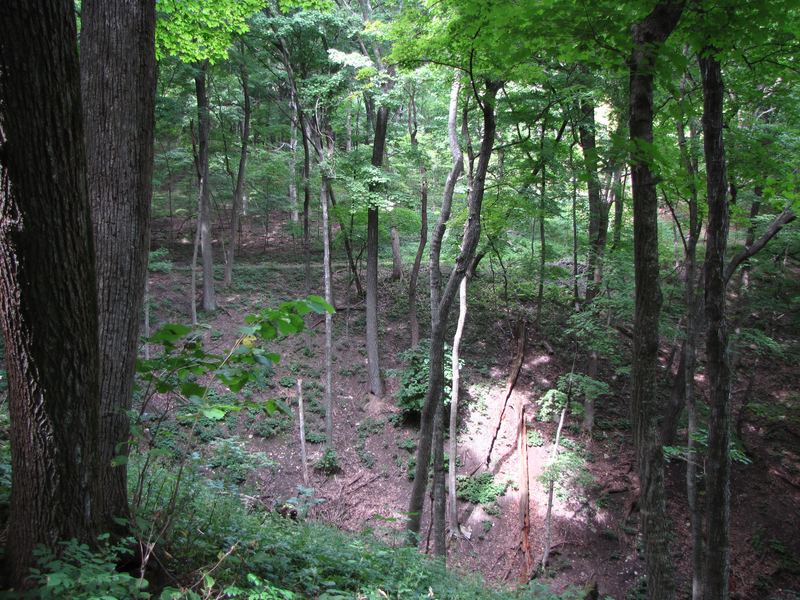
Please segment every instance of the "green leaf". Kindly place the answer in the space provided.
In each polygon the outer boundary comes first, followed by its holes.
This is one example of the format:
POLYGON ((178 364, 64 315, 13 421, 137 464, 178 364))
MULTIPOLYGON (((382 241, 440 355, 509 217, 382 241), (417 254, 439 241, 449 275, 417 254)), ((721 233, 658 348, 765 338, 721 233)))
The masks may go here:
POLYGON ((211 408, 202 410, 202 413, 208 418, 214 420, 220 420, 225 417, 225 412, 215 407, 211 408))
POLYGON ((118 455, 111 460, 111 463, 112 467, 115 467, 124 465, 128 463, 128 457, 124 455, 118 455))

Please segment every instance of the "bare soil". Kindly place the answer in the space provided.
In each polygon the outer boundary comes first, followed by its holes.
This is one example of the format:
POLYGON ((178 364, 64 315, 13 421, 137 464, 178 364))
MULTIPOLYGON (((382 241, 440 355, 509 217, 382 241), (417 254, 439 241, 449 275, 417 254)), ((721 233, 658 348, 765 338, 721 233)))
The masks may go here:
MULTIPOLYGON (((468 316, 463 346, 462 401, 459 408, 458 471, 461 475, 485 470, 486 455, 499 419, 500 429, 488 467, 496 479, 515 482, 499 499, 500 511, 459 501, 459 521, 466 536, 451 541, 447 561, 452 567, 482 573, 487 582, 519 582, 522 569, 518 482, 520 478, 516 446, 517 404, 520 398, 534 438, 543 442, 529 447, 531 545, 534 561, 542 560, 548 491, 537 479, 549 454, 556 423, 537 420, 541 396, 572 368, 573 344, 564 334, 566 309, 555 308, 539 331, 528 327, 523 367, 504 412, 500 406, 516 344, 501 302, 494 299, 492 273, 485 272, 471 285, 474 296, 485 301, 468 316), (555 351, 550 355, 542 344, 545 340, 555 351)), ((800 407, 797 394, 798 368, 793 363, 777 364, 743 354, 734 378, 734 416, 753 464, 734 464, 731 486, 731 592, 733 597, 751 599, 800 599, 800 407), (751 376, 754 380, 748 400, 772 407, 772 411, 741 410, 751 376)), ((407 471, 417 433, 414 422, 393 424, 389 419, 397 414, 392 395, 398 388, 398 377, 386 377, 387 397, 372 399, 367 391, 363 300, 347 294, 345 261, 335 265, 334 369, 333 374, 335 441, 342 469, 330 476, 310 467, 309 485, 324 502, 313 505, 306 516, 355 533, 370 529, 389 539, 402 532, 411 486, 407 471)), ((602 598, 644 598, 635 591, 645 575, 637 503, 638 488, 629 419, 630 382, 601 360, 599 375, 614 391, 598 401, 594 434, 580 433, 577 419, 568 419, 563 434, 582 453, 593 484, 556 493, 553 515, 552 549, 548 569, 540 578, 554 592, 596 580, 602 598)), ((305 294, 301 244, 275 229, 268 240, 246 235, 234 272, 234 285, 227 290, 217 284, 219 311, 199 318, 210 327, 205 342, 218 349, 230 348, 247 314, 305 294)), ((252 451, 264 451, 278 466, 260 471, 246 483, 264 506, 276 506, 295 496, 303 483, 298 427, 265 439, 254 433, 256 423, 237 423, 237 432, 249 441, 252 451)), ((179 235, 155 241, 169 248, 175 267, 171 273, 151 273, 152 325, 188 321, 190 244, 179 235)), ((407 281, 380 280, 381 366, 388 374, 403 369, 397 354, 411 345, 407 313, 407 281)), ((301 378, 320 387, 324 379, 324 322, 312 319, 311 353, 302 334, 276 342, 274 350, 283 354, 273 380, 301 378)), ((679 598, 690 597, 688 511, 685 496, 685 464, 672 460, 667 469, 668 509, 674 532, 673 549, 679 582, 679 598)), ((320 256, 312 255, 312 293, 322 294, 320 256)), ((427 274, 420 274, 419 315, 427 311, 427 274)), ((276 385, 269 393, 293 401, 297 389, 276 385)), ((306 417, 317 431, 322 430, 322 416, 309 410, 306 397, 306 417)), ((661 372, 665 396, 671 381, 665 359, 661 372)), ((423 551, 427 546, 429 515, 423 519, 423 551)), ((312 464, 320 454, 322 445, 309 445, 312 464)), ((576 370, 585 373, 585 356, 578 355, 576 370)), ((698 374, 699 392, 707 395, 703 373, 698 374)), ((620 335, 620 353, 627 354, 628 339, 620 335)), ((534 321, 532 301, 528 318, 534 321)), ((665 357, 671 349, 664 341, 665 357)))

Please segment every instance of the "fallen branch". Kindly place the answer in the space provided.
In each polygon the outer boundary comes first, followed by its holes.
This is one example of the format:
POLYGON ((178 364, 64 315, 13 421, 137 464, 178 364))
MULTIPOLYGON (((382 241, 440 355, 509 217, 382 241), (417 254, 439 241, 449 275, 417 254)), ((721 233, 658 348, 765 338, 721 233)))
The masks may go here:
POLYGON ((490 445, 485 462, 488 467, 490 463, 492 451, 502 424, 502 418, 504 413, 509 399, 519 375, 524 357, 525 347, 525 337, 526 321, 520 317, 519 324, 519 329, 517 343, 517 354, 512 364, 512 368, 507 380, 502 407, 497 417, 497 424, 490 445))

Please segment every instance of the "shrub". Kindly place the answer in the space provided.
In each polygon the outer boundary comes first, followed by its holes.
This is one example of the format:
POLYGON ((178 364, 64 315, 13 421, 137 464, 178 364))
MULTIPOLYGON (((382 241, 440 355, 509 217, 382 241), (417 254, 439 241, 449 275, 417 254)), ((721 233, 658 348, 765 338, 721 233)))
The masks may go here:
MULTIPOLYGON (((427 390, 430 370, 429 365, 430 339, 422 339, 418 345, 399 354, 404 363, 404 367, 401 373, 400 388, 395 394, 397 407, 401 408, 404 414, 417 413, 422 409, 427 390)), ((445 343, 444 379, 444 402, 449 405, 452 385, 452 364, 449 358, 452 349, 445 343)))

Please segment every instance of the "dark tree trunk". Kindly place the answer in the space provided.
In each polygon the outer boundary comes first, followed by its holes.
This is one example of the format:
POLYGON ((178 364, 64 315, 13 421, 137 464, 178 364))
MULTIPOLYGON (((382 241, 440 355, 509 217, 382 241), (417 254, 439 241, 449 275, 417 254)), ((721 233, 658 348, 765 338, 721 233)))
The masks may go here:
POLYGON ((130 436, 130 424, 126 411, 131 409, 139 329, 148 259, 152 187, 155 92, 155 4, 151 0, 117 1, 84 0, 81 13, 81 72, 86 144, 88 193, 91 204, 95 247, 99 316, 100 399, 100 518, 104 529, 124 536, 129 529, 119 524, 114 518, 129 518, 126 465, 111 466, 115 456, 128 454, 127 442, 130 436))
MULTIPOLYGON (((380 371, 378 340, 377 307, 378 285, 378 208, 371 205, 368 211, 367 268, 366 283, 366 338, 368 365, 368 378, 370 393, 381 398, 384 394, 384 386, 380 371)), ((377 111, 372 159, 372 166, 378 168, 382 166, 388 125, 389 107, 380 107, 377 111)), ((376 191, 374 184, 370 184, 370 192, 376 191)))
POLYGON ((725 93, 720 64, 713 56, 713 48, 707 48, 699 60, 704 94, 703 124, 708 206, 707 246, 704 270, 706 279, 705 304, 708 325, 706 342, 707 364, 706 373, 710 386, 709 403, 706 503, 706 556, 703 577, 703 600, 722 600, 728 597, 730 542, 729 536, 730 462, 731 377, 728 350, 728 335, 725 312, 726 291, 725 262, 729 222, 725 153, 723 137, 723 101, 725 93))
POLYGON ((440 294, 441 278, 438 261, 441 243, 449 214, 449 206, 445 206, 448 192, 452 201, 452 189, 463 167, 463 160, 455 134, 457 86, 454 82, 455 93, 451 96, 451 107, 448 127, 454 166, 447 178, 442 211, 431 241, 431 308, 432 318, 431 345, 429 357, 429 381, 424 404, 421 413, 420 440, 417 456, 417 469, 410 500, 409 517, 407 527, 410 539, 414 540, 419 534, 421 514, 424 504, 433 437, 435 410, 443 399, 444 371, 444 337, 448 318, 466 268, 471 262, 480 238, 481 225, 480 218, 486 178, 493 147, 496 128, 494 106, 496 95, 502 84, 498 82, 485 81, 486 90, 481 103, 483 118, 483 134, 473 186, 468 198, 468 217, 461 249, 444 291, 440 294))
MULTIPOLYGON (((670 553, 665 508, 663 454, 658 431, 659 402, 656 386, 659 334, 658 324, 662 299, 659 280, 658 239, 658 205, 654 172, 650 166, 652 158, 641 148, 631 155, 634 219, 635 304, 631 407, 633 432, 641 491, 641 514, 648 582, 648 599, 671 600, 675 592, 675 577, 670 553)), ((643 141, 645 146, 653 143, 653 72, 659 45, 665 42, 679 21, 684 4, 667 0, 659 2, 648 16, 632 29, 633 52, 630 61, 630 134, 633 145, 643 141)))
POLYGON ((200 213, 199 217, 200 239, 203 273, 203 298, 202 302, 203 310, 207 312, 212 312, 216 310, 213 274, 212 240, 211 227, 211 204, 209 174, 209 103, 206 89, 209 61, 207 60, 200 65, 195 79, 198 115, 198 173, 200 180, 200 213))
MULTIPOLYGON (((235 190, 232 203, 231 211, 230 232, 228 254, 225 267, 224 283, 226 287, 231 285, 234 258, 237 238, 239 219, 244 191, 245 174, 250 130, 250 114, 249 81, 247 69, 243 66, 241 70, 241 82, 244 98, 244 120, 242 132, 242 143, 235 190)), ((296 200, 296 187, 295 189, 295 202, 296 200)))
POLYGON ((93 547, 96 542, 99 465, 98 418, 100 403, 99 379, 97 283, 95 276, 93 238, 86 178, 79 63, 74 3, 70 0, 26 0, 5 2, 0 5, 0 199, 0 309, 8 368, 12 475, 11 510, 5 553, 9 585, 19 590, 31 585, 26 579, 37 560, 33 553, 39 543, 56 550, 58 541, 74 538, 93 547))
POLYGON ((597 295, 602 273, 602 256, 606 243, 608 223, 608 207, 602 202, 600 184, 597 171, 598 158, 596 146, 595 125, 595 108, 592 102, 584 100, 580 104, 581 118, 579 129, 579 133, 581 148, 583 152, 586 172, 588 178, 587 187, 589 206, 589 264, 586 295, 587 305, 597 295))

